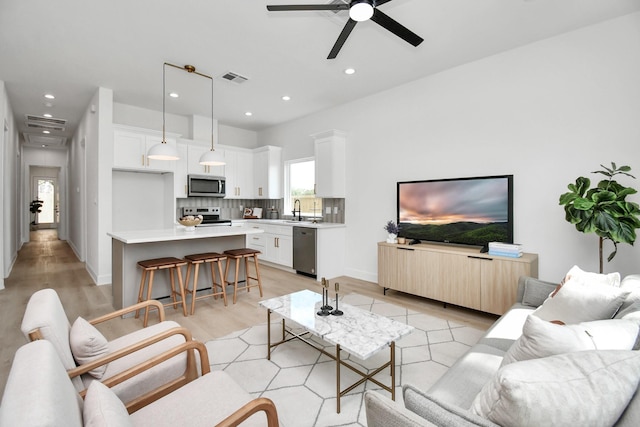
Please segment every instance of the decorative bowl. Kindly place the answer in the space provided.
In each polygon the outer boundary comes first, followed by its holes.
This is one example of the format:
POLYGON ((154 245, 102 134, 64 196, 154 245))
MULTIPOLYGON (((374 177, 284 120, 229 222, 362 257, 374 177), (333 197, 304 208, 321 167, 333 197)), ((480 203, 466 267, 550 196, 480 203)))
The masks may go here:
POLYGON ((203 217, 200 215, 197 216, 189 215, 188 216, 182 217, 178 219, 178 221, 181 225, 185 226, 187 231, 191 231, 195 230, 195 226, 199 225, 202 221, 203 217))

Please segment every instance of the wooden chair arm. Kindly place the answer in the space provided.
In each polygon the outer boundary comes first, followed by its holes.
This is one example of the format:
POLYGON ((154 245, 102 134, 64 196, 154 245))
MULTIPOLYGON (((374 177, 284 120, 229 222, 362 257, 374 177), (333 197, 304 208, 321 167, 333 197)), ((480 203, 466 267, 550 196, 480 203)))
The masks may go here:
POLYGON ((216 425, 216 427, 234 427, 239 425, 256 412, 264 411, 267 417, 267 427, 279 427, 279 422, 276 407, 272 400, 262 397, 264 398, 257 398, 249 402, 236 411, 232 414, 216 425))
POLYGON ((165 316, 164 309, 163 305, 158 301, 153 299, 138 303, 133 305, 104 315, 89 321, 90 324, 95 325, 114 318, 123 316, 123 315, 134 312, 140 309, 145 309, 143 308, 149 307, 149 309, 157 309, 159 317, 159 322, 165 321, 165 316))
POLYGON ((151 345, 175 335, 183 335, 186 341, 192 341, 192 336, 190 331, 183 327, 175 327, 145 339, 139 342, 126 347, 82 365, 67 371, 70 378, 72 378, 86 373, 96 368, 133 353, 151 345))

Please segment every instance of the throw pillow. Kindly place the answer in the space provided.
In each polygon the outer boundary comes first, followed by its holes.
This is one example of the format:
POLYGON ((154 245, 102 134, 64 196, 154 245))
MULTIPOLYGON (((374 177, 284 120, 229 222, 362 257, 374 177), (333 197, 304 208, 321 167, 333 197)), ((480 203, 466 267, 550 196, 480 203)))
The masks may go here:
MULTIPOLYGON (((69 339, 70 343, 71 351, 76 361, 79 365, 85 364, 108 353, 108 341, 96 328, 83 318, 78 317, 71 327, 69 339)), ((88 373, 97 379, 101 379, 106 371, 107 366, 106 364, 90 371, 88 373)))
POLYGON ((640 352, 616 350, 600 350, 570 353, 510 364, 500 369, 492 380, 485 385, 472 404, 471 411, 503 426, 535 427, 549 424, 552 419, 554 425, 573 425, 577 426, 596 425, 609 426, 614 425, 624 411, 634 394, 640 381, 640 352))
POLYGON ((609 319, 613 317, 629 293, 619 288, 607 285, 585 285, 570 278, 558 291, 555 296, 547 298, 540 308, 535 310, 534 314, 542 319, 550 321, 559 320, 567 324, 574 324, 587 321, 609 319))
POLYGON ((607 285, 617 287, 621 285, 620 274, 617 272, 606 274, 602 274, 584 271, 575 264, 567 273, 563 281, 574 280, 587 285, 607 285))
POLYGON ((133 425, 129 417, 128 411, 120 399, 116 396, 114 392, 102 383, 98 381, 92 381, 88 388, 84 402, 83 413, 84 427, 125 427, 133 425))
POLYGON ((551 323, 530 314, 525 322, 522 334, 509 349, 505 355, 501 366, 520 361, 545 357, 565 353, 587 350, 631 350, 635 345, 639 330, 639 326, 636 322, 629 320, 602 320, 564 326, 551 323))
POLYGON ((627 275, 622 281, 620 286, 623 290, 631 292, 630 293, 621 307, 621 310, 625 309, 635 303, 640 301, 640 275, 627 275))

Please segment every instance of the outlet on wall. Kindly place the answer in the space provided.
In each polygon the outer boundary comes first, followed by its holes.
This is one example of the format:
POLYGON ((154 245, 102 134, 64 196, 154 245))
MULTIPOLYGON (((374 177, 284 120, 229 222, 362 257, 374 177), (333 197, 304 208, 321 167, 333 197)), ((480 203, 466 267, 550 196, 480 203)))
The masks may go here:
POLYGON ((325 207, 325 214, 331 214, 331 207, 325 207))
POLYGON ((336 205, 334 208, 334 212, 332 213, 337 214, 338 214, 338 208, 336 205))

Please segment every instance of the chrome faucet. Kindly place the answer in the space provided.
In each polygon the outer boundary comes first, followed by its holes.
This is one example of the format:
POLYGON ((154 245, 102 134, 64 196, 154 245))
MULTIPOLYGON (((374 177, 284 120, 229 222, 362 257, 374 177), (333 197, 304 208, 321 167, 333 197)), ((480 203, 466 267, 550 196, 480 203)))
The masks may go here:
POLYGON ((296 203, 298 207, 297 213, 298 211, 298 221, 301 221, 301 203, 299 199, 295 199, 294 202, 294 207, 292 212, 293 214, 293 218, 295 221, 296 213, 296 203))

